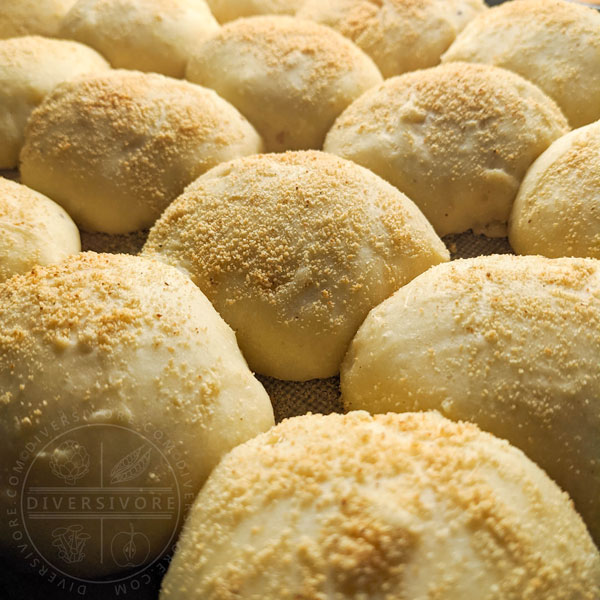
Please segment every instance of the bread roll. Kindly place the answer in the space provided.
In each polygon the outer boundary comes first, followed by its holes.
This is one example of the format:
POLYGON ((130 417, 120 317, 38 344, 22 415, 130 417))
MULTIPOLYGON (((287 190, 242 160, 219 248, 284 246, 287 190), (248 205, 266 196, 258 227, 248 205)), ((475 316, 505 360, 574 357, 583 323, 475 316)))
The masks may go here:
POLYGON ((207 0, 209 6, 212 12, 219 22, 223 23, 244 17, 268 14, 282 14, 293 15, 304 2, 304 0, 207 0))
POLYGON ((440 236, 470 230, 492 236, 506 236, 506 223, 520 183, 528 167, 554 140, 568 131, 567 122, 555 103, 535 86, 512 72, 485 65, 452 63, 392 78, 359 98, 340 116, 327 136, 324 150, 354 161, 372 170, 408 195, 421 209, 440 236))
POLYGON ((579 127, 600 119, 600 13, 588 7, 561 0, 520 0, 505 3, 477 16, 458 37, 442 58, 443 62, 460 61, 487 63, 506 68, 518 73, 536 84, 557 102, 573 127, 579 127))
POLYGON ((372 60, 350 41, 331 29, 314 23, 283 16, 243 18, 224 26, 219 34, 201 44, 188 63, 186 76, 189 80, 214 89, 240 110, 256 128, 265 140, 267 150, 275 152, 290 149, 320 149, 326 134, 337 116, 354 100, 371 87, 381 82, 381 75, 372 60))
POLYGON ((255 130, 235 109, 211 90, 159 75, 127 71, 114 71, 107 74, 79 79, 59 86, 32 115, 27 130, 25 144, 21 156, 22 182, 47 195, 65 208, 81 228, 109 233, 124 233, 150 227, 170 202, 182 192, 185 186, 207 170, 223 161, 260 151, 263 143, 255 130))
MULTIPOLYGON (((147 541, 137 536, 130 541, 148 543, 148 558, 156 555, 176 532, 177 515, 184 511, 222 454, 273 425, 273 413, 267 394, 249 370, 235 342, 235 336, 203 295, 184 275, 167 266, 134 256, 81 254, 57 266, 37 268, 0 285, 0 508, 4 515, 13 504, 18 507, 30 484, 47 490, 51 486, 66 485, 73 493, 99 485, 98 465, 104 465, 104 496, 106 499, 102 507, 95 504, 95 487, 88 493, 90 505, 73 511, 74 515, 67 523, 52 519, 29 521, 28 537, 50 565, 57 565, 70 576, 93 578, 115 573, 128 566, 120 562, 113 540, 133 526, 147 541), (156 519, 123 515, 122 519, 107 517, 102 536, 91 518, 80 522, 79 512, 94 516, 94 508, 106 515, 115 496, 115 513, 124 512, 120 500, 135 498, 158 486, 153 495, 165 494, 167 485, 180 491, 170 493, 173 504, 159 510, 153 504, 156 519), (57 558, 56 527, 79 522, 89 537, 79 561, 61 561, 57 558), (20 460, 26 471, 35 455, 35 466, 20 478, 21 486, 10 483, 20 460), (137 491, 138 496, 128 496, 123 484, 137 491), (172 518, 159 520, 161 511, 172 518)), ((3 554, 18 553, 7 518, 0 520, 0 549, 3 554)))
POLYGON ((0 283, 15 274, 27 272, 36 265, 47 265, 61 261, 70 255, 80 252, 81 247, 78 229, 65 211, 51 200, 36 192, 7 179, 0 177, 0 283))
POLYGON ((518 254, 539 254, 550 257, 572 256, 600 258, 600 121, 569 133, 553 143, 533 164, 524 179, 514 204, 509 225, 509 238, 512 246, 518 254))
POLYGON ((25 127, 32 110, 60 83, 84 74, 104 71, 109 68, 108 63, 93 50, 79 43, 33 36, 24 36, 0 41, 0 137, 3 141, 0 145, 0 169, 12 169, 17 167, 19 153, 22 147, 25 127))
POLYGON ((600 595, 600 556, 566 495, 520 451, 469 424, 454 424, 435 413, 376 416, 360 412, 347 415, 311 415, 290 419, 230 452, 215 470, 195 502, 162 587, 161 600, 289 600, 307 598, 323 600, 396 599, 497 600, 592 600, 600 595))
POLYGON ((592 259, 548 259, 540 257, 517 257, 505 255, 457 261, 432 269, 403 288, 371 312, 353 340, 341 370, 342 395, 347 409, 365 409, 372 413, 437 409, 451 419, 470 421, 517 446, 541 466, 571 497, 597 543, 600 539, 600 389, 600 262, 592 259))
POLYGON ((440 57, 467 23, 476 15, 485 10, 486 6, 483 0, 383 0, 376 2, 369 0, 307 0, 297 14, 299 18, 309 19, 332 27, 353 41, 374 60, 384 77, 389 77, 413 70, 434 66, 440 62, 440 57))
POLYGON ((3 0, 0 9, 0 39, 29 35, 57 36, 61 21, 76 0, 3 0))
POLYGON ((183 77, 189 54, 198 43, 218 31, 218 25, 204 0, 78 0, 65 18, 60 31, 62 37, 74 39, 89 45, 103 54, 114 67, 161 73, 173 77, 183 77))
POLYGON ((235 331, 245 357, 255 372, 286 380, 306 380, 336 375, 347 346, 370 309, 431 265, 448 260, 450 255, 425 218, 408 198, 368 171, 340 158, 312 151, 248 157, 218 166, 194 182, 168 209, 151 231, 143 252, 178 267, 189 274, 235 331))

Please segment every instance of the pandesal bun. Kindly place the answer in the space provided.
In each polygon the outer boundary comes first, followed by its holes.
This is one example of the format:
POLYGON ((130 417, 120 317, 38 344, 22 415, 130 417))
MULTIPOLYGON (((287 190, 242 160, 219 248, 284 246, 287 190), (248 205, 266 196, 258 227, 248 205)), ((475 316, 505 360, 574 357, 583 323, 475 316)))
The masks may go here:
POLYGON ((359 412, 346 415, 309 415, 291 419, 233 450, 222 460, 195 501, 162 587, 161 600, 208 600, 242 598, 249 600, 290 600, 302 598, 326 600, 423 598, 452 600, 593 599, 600 595, 600 556, 567 496, 519 450, 467 423, 455 424, 435 413, 375 416, 359 412))
POLYGON ((117 70, 68 82, 55 89, 30 117, 21 158, 21 174, 24 183, 48 196, 63 206, 82 229, 110 233, 124 233, 150 227, 170 202, 182 192, 186 185, 215 165, 236 157, 259 152, 263 143, 252 126, 230 105, 211 90, 160 75, 117 70))
POLYGON ((0 39, 30 35, 57 36, 62 19, 77 0, 4 0, 0 8, 0 39))
POLYGON ((600 258, 600 121, 573 131, 554 142, 533 164, 525 176, 514 203, 509 224, 509 241, 518 254, 539 254, 550 257, 572 256, 600 258))
POLYGON ((372 413, 437 409, 450 419, 473 421, 483 429, 510 441, 540 465, 572 498, 597 544, 600 540, 600 412, 600 262, 592 259, 553 259, 504 255, 462 260, 435 267, 401 289, 369 314, 353 341, 341 369, 341 391, 347 409, 365 409, 372 413))
POLYGON ((25 36, 0 41, 0 140, 0 169, 12 169, 17 167, 19 154, 22 147, 25 127, 32 110, 42 102, 43 98, 62 82, 87 73, 101 72, 109 69, 109 65, 100 55, 90 48, 78 43, 35 36, 25 36))
POLYGON ((251 156, 220 165, 195 181, 169 208, 151 230, 143 252, 187 272, 237 334, 238 342, 253 371, 285 380, 305 380, 335 376, 347 347, 369 310, 424 270, 450 258, 447 249, 415 205, 405 196, 372 173, 348 161, 321 152, 307 151, 251 156))
POLYGON ((557 102, 573 127, 580 127, 600 119, 600 12, 581 3, 558 0, 519 0, 505 3, 481 14, 471 21, 442 57, 442 62, 459 61, 486 63, 506 68, 518 73, 536 84, 557 102))
MULTIPOLYGON (((200 291, 176 269, 138 257, 84 253, 55 266, 36 268, 27 274, 14 277, 0 285, 0 506, 3 512, 21 502, 24 486, 13 489, 10 476, 30 443, 37 451, 34 485, 43 490, 61 484, 73 470, 59 471, 56 462, 69 450, 52 439, 66 433, 66 442, 86 450, 90 467, 69 483, 74 494, 93 484, 100 456, 92 451, 97 436, 103 444, 103 464, 107 465, 104 495, 128 494, 121 481, 142 493, 142 489, 170 486, 174 505, 167 511, 172 519, 130 518, 135 528, 145 536, 153 552, 176 533, 176 513, 183 511, 224 453, 273 425, 273 413, 267 394, 249 370, 237 346, 234 335, 200 291), (141 468, 123 478, 114 477, 116 465, 141 468), (143 451, 146 461, 132 460, 143 451), (38 440, 51 444, 46 452, 38 440)), ((89 535, 81 561, 60 565, 81 577, 93 578, 122 571, 110 540, 129 528, 126 516, 121 521, 106 519, 102 537, 88 520, 82 525, 89 535)), ((61 523, 50 518, 28 522, 29 539, 36 541, 37 551, 50 562, 56 557, 55 529, 61 523)), ((0 520, 0 548, 3 553, 16 551, 7 519, 0 520)), ((76 513, 71 522, 80 523, 76 513)))
POLYGON ((218 24, 204 0, 78 0, 63 21, 60 31, 62 37, 76 40, 95 48, 109 60, 113 67, 159 73, 174 77, 183 77, 189 54, 198 43, 218 31, 218 24))
POLYGON ((66 212, 54 202, 38 193, 10 180, 0 177, 0 283, 15 274, 27 272, 36 265, 47 265, 62 261, 68 256, 80 252, 81 248, 78 229, 66 212))
POLYGON ((521 181, 531 163, 557 138, 569 131, 567 121, 553 101, 534 85, 512 72, 486 65, 451 63, 405 74, 388 80, 380 86, 370 90, 348 107, 336 121, 325 141, 324 150, 363 165, 393 184, 416 203, 441 236, 470 230, 492 236, 504 236, 511 208, 521 181))
POLYGON ((265 141, 267 151, 274 152, 286 150, 320 149, 327 132, 339 114, 366 90, 382 81, 381 75, 372 60, 350 41, 328 27, 286 16, 259 16, 236 20, 225 25, 218 34, 200 44, 188 63, 186 79, 213 89, 239 109, 257 129, 265 141))
POLYGON ((383 0, 376 2, 369 0, 306 0, 296 17, 311 20, 332 27, 353 41, 374 60, 384 77, 389 77, 422 68, 434 66, 440 62, 440 57, 467 23, 475 16, 487 8, 483 0, 383 0))

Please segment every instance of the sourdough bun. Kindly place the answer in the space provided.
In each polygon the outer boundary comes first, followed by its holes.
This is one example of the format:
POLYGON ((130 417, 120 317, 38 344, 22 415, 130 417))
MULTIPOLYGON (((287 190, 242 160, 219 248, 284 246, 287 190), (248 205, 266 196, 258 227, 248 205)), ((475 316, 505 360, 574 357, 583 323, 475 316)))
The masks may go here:
POLYGON ((109 60, 113 67, 160 73, 174 77, 183 77, 189 54, 198 43, 218 31, 218 25, 204 0, 78 0, 63 21, 60 32, 62 37, 73 39, 85 43, 99 51, 109 60))
POLYGON ((600 556, 567 496, 520 451, 469 424, 454 424, 435 413, 375 416, 360 412, 346 415, 310 415, 291 419, 231 451, 215 470, 195 501, 162 587, 161 600, 208 600, 242 598, 260 600, 394 598, 461 600, 466 598, 516 600, 524 599, 591 600, 600 595, 600 556))
POLYGON ((113 71, 108 74, 78 79, 59 86, 32 115, 27 128, 25 144, 21 156, 22 182, 47 195, 65 208, 81 228, 109 233, 124 233, 150 227, 170 202, 182 192, 184 187, 205 171, 225 160, 261 151, 262 143, 257 133, 238 111, 211 90, 159 75, 127 71, 113 71))
POLYGON ((442 58, 443 62, 460 61, 487 63, 506 68, 518 73, 536 84, 557 102, 569 120, 572 127, 578 127, 600 119, 600 13, 592 8, 561 0, 520 0, 505 3, 481 14, 470 23, 458 37, 442 58))
POLYGON ((347 409, 365 409, 372 413, 437 409, 453 420, 468 420, 517 446, 542 467, 573 499, 596 542, 600 542, 600 409, 600 262, 590 259, 548 259, 540 257, 517 257, 505 255, 457 261, 432 269, 397 292, 369 314, 352 343, 341 369, 342 394, 347 409))
POLYGON ((199 46, 188 64, 186 76, 189 80, 214 89, 223 97, 239 109, 257 129, 264 139, 268 151, 280 151, 288 149, 320 149, 326 134, 337 116, 354 100, 369 88, 381 82, 381 75, 371 59, 350 41, 331 29, 314 23, 283 16, 267 16, 241 19, 225 25, 219 33, 199 46))
POLYGON ((0 283, 15 274, 27 272, 36 265, 47 265, 61 261, 70 255, 80 252, 81 247, 78 229, 65 211, 53 201, 34 191, 7 179, 0 177, 0 283))
POLYGON ((243 17, 272 14, 289 15, 293 15, 304 2, 304 0, 206 0, 213 14, 219 22, 223 23, 243 17))
MULTIPOLYGON (((173 473, 180 490, 171 512, 183 511, 224 453, 273 425, 273 412, 266 392, 250 372, 236 344, 235 336, 200 291, 184 276, 169 266, 132 256, 83 253, 56 266, 37 268, 25 275, 14 277, 0 286, 0 483, 0 507, 3 512, 22 501, 23 487, 11 488, 12 469, 28 447, 37 448, 37 487, 47 488, 62 483, 52 462, 58 460, 64 446, 52 440, 66 429, 68 440, 88 449, 89 467, 71 487, 75 492, 92 484, 100 456, 92 452, 94 437, 101 435, 106 478, 118 487, 107 488, 106 495, 121 491, 110 467, 122 463, 138 446, 147 451, 146 466, 123 480, 141 489, 173 483, 173 473), (46 452, 38 441, 52 442, 46 452), (132 435, 122 437, 123 428, 132 435), (133 446, 120 445, 124 439, 133 446), (159 441, 163 459, 157 449, 159 441)), ((103 538, 97 531, 86 543, 84 555, 77 564, 60 566, 87 578, 114 573, 122 568, 111 549, 111 540, 128 526, 126 521, 106 520, 103 538)), ((29 522, 29 539, 36 539, 37 551, 50 562, 57 555, 53 538, 58 522, 50 519, 29 522)), ((154 553, 175 533, 173 520, 133 519, 135 527, 143 532, 154 553)), ((11 530, 7 520, 0 521, 0 548, 4 554, 17 551, 10 541, 11 530)), ((92 533, 93 522, 84 522, 85 530, 92 533)))
POLYGON ((530 164, 557 138, 568 131, 567 122, 555 103, 535 86, 512 72, 485 65, 451 63, 393 78, 359 98, 340 116, 327 136, 324 150, 354 161, 372 170, 409 196, 420 208, 441 236, 468 230, 493 236, 504 236, 511 207, 521 181, 530 164))
POLYGON ((25 36, 0 41, 0 140, 0 169, 12 169, 17 167, 19 154, 23 143, 24 132, 27 121, 33 109, 40 104, 44 97, 63 81, 70 80, 80 75, 108 70, 109 65, 100 55, 90 48, 78 43, 35 36, 25 36))
POLYGON ((509 225, 509 241, 518 254, 539 254, 550 257, 572 256, 600 258, 600 121, 569 133, 553 143, 532 165, 524 179, 514 204, 509 225))
POLYGON ((446 248, 421 213, 409 199, 372 173, 350 162, 318 151, 251 156, 221 165, 198 179, 173 203, 152 229, 143 252, 186 271, 236 332, 242 352, 255 372, 286 380, 304 380, 335 376, 347 347, 367 312, 397 289, 430 266, 450 259, 446 248))
POLYGON ((4 0, 0 8, 0 39, 31 35, 57 36, 63 18, 77 0, 4 0))
POLYGON ((297 14, 297 18, 304 18, 332 27, 353 41, 374 60, 384 77, 389 77, 409 71, 433 66, 439 63, 441 56, 468 22, 475 16, 487 8, 483 0, 383 0, 376 2, 368 0, 307 0, 297 14))

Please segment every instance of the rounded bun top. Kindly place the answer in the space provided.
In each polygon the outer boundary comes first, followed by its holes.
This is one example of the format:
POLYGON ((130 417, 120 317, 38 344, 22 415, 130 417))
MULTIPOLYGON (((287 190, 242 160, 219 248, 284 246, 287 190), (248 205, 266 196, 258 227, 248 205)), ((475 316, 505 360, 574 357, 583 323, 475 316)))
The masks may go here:
POLYGON ((574 131, 558 139, 535 161, 524 179, 514 204, 509 225, 509 240, 514 250, 521 254, 541 254, 549 257, 576 256, 600 259, 600 121, 574 131))
POLYGON ((441 56, 469 20, 487 8, 483 0, 382 0, 378 2, 366 0, 306 0, 298 12, 296 17, 309 19, 332 27, 353 41, 373 59, 385 78, 409 71, 433 66, 439 63, 441 56))
POLYGON ((427 221, 410 200, 375 175, 353 163, 325 153, 310 151, 251 156, 220 165, 192 183, 164 214, 151 231, 144 251, 188 272, 237 333, 240 346, 255 371, 283 379, 309 379, 336 375, 344 350, 369 310, 399 287, 430 266, 448 259, 448 252, 427 221))
POLYGON ((360 412, 343 415, 309 415, 291 419, 235 449, 222 460, 195 501, 163 585, 161 600, 196 598, 235 597, 289 600, 300 597, 332 599, 369 598, 435 597, 456 600, 468 597, 491 598, 592 598, 600 592, 600 556, 565 494, 520 451, 469 424, 451 422, 434 413, 372 416, 360 412))
POLYGON ((535 83, 557 102, 569 120, 572 127, 578 127, 600 119, 600 12, 573 2, 558 0, 519 0, 504 3, 481 14, 471 21, 443 56, 442 61, 466 61, 492 64, 512 70, 535 83))
POLYGON ((204 0, 78 0, 63 21, 60 31, 61 37, 75 39, 91 46, 107 57, 113 67, 161 73, 173 77, 183 77, 188 58, 194 47, 202 40, 218 31, 218 25, 204 0))
POLYGON ((421 209, 440 235, 463 232, 469 229, 491 235, 503 235, 515 195, 528 167, 554 140, 569 131, 567 121, 555 103, 533 84, 512 72, 487 65, 450 63, 392 78, 364 94, 343 112, 327 135, 324 150, 354 161, 372 170, 409 196, 421 209))
POLYGON ((57 36, 63 19, 76 0, 4 0, 0 9, 0 39, 29 35, 57 36))
POLYGON ((382 81, 381 75, 372 60, 352 42, 330 28, 312 22, 285 16, 256 16, 237 20, 227 24, 215 35, 198 46, 187 65, 186 78, 213 89, 239 109, 257 129, 265 141, 268 151, 274 151, 321 148, 325 135, 337 116, 355 99, 368 89, 382 81))
POLYGON ((54 39, 38 36, 23 36, 0 41, 0 137, 2 141, 0 148, 0 169, 12 169, 17 167, 27 121, 33 109, 60 83, 88 73, 105 72, 109 69, 109 64, 95 50, 77 42, 54 39))
POLYGON ((121 70, 81 78, 58 86, 34 112, 29 120, 24 148, 21 154, 21 171, 23 182, 63 205, 82 229, 112 233, 124 233, 150 227, 166 207, 188 184, 205 171, 226 160, 260 151, 262 147, 260 136, 236 109, 212 91, 190 83, 155 74, 121 70))
POLYGON ((67 257, 80 251, 80 238, 78 229, 69 216, 62 208, 44 196, 17 183, 0 177, 0 283, 15 274, 27 272, 36 265, 45 265, 59 262, 67 257))

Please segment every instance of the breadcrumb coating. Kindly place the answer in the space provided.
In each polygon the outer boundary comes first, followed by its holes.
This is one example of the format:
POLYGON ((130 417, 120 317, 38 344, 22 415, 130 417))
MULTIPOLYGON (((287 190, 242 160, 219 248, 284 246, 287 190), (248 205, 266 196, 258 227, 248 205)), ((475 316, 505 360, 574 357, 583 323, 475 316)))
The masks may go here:
POLYGON ((518 450, 469 424, 453 423, 436 413, 372 416, 359 412, 346 415, 310 415, 291 419, 231 451, 217 467, 196 500, 162 588, 161 600, 227 600, 237 598, 249 600, 462 600, 476 597, 482 600, 593 600, 600 595, 600 557, 566 495, 537 467, 518 450))
POLYGON ((431 269, 392 296, 369 314, 353 341, 341 369, 342 394, 347 409, 364 409, 372 413, 437 409, 453 420, 469 420, 520 448, 570 494, 596 542, 600 541, 600 367, 600 263, 593 259, 553 259, 503 255, 460 260, 431 269))
POLYGON ((349 342, 370 309, 431 265, 450 259, 443 243, 411 201, 377 176, 351 162, 319 152, 309 151, 247 157, 221 165, 198 179, 170 206, 151 231, 143 252, 186 271, 236 332, 241 349, 254 371, 282 379, 303 380, 334 376, 349 342))
POLYGON ((486 65, 450 63, 441 66, 405 74, 388 80, 382 85, 367 92, 344 111, 327 136, 323 149, 369 168, 409 196, 421 209, 441 236, 470 230, 492 236, 504 236, 511 207, 522 179, 531 163, 556 139, 569 131, 567 121, 554 102, 535 86, 512 72, 486 65))

